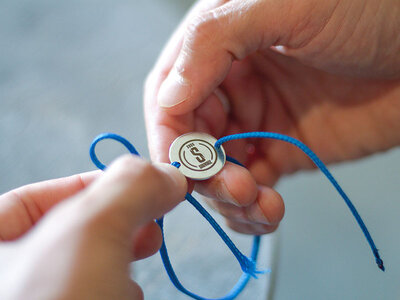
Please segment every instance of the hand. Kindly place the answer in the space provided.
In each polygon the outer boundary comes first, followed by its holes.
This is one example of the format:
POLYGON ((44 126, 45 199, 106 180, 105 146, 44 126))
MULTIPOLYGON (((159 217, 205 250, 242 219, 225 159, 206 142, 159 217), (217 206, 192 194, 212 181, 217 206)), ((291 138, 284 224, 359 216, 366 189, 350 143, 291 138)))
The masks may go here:
POLYGON ((100 172, 92 172, 26 186, 0 196, 0 256, 1 272, 0 299, 83 299, 143 299, 142 291, 138 285, 130 279, 129 263, 134 260, 145 258, 158 250, 162 241, 161 231, 153 220, 160 217, 183 200, 187 187, 185 178, 173 166, 161 164, 152 165, 136 157, 126 156, 116 161, 102 176, 100 172))
MULTIPOLYGON (((267 0, 199 1, 194 7, 171 38, 146 82, 145 91, 145 110, 150 152, 155 161, 168 161, 167 153, 170 143, 181 134, 193 131, 204 131, 216 137, 247 131, 270 131, 286 134, 305 142, 328 164, 357 158, 390 148, 400 143, 400 13, 400 4, 397 0, 369 1, 267 0)), ((274 230, 283 216, 284 206, 281 197, 271 188, 282 175, 313 167, 310 161, 298 150, 281 142, 263 140, 234 141, 225 146, 227 153, 245 164, 249 171, 228 163, 225 169, 212 179, 196 184, 196 189, 204 195, 214 199, 213 204, 227 219, 228 225, 240 232, 261 234, 274 230)))

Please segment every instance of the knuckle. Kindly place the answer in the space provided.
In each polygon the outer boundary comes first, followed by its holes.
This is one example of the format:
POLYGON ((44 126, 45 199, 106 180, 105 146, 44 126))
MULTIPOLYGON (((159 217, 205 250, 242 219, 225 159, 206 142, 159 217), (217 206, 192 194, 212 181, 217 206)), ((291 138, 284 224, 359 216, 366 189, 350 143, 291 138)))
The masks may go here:
POLYGON ((198 14, 192 19, 187 28, 186 36, 192 39, 197 40, 202 40, 202 41, 211 39, 216 30, 218 26, 218 18, 216 14, 212 11, 203 12, 198 14))

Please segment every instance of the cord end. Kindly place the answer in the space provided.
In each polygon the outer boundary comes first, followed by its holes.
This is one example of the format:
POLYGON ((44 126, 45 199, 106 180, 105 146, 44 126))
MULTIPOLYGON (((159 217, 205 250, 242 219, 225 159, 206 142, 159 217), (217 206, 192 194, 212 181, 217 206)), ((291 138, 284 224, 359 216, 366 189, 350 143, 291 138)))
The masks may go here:
POLYGON ((374 253, 376 263, 380 270, 381 269, 384 273, 385 269, 384 264, 382 259, 381 259, 377 249, 374 249, 373 253, 374 253))
POLYGON ((385 267, 383 263, 383 260, 382 259, 378 257, 377 259, 376 257, 376 262, 380 270, 381 269, 384 273, 385 271, 385 267))

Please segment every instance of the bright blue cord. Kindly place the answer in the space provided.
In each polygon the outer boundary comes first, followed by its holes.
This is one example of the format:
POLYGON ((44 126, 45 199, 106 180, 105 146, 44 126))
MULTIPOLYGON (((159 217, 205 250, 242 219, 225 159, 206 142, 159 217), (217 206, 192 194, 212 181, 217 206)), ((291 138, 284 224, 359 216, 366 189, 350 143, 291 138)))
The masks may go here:
POLYGON ((91 144, 89 152, 91 160, 100 170, 103 170, 107 167, 102 163, 101 163, 97 157, 95 150, 97 143, 105 139, 110 139, 115 140, 119 142, 125 146, 131 154, 132 154, 140 156, 139 154, 133 145, 127 140, 121 136, 118 135, 113 133, 104 133, 99 135, 95 138, 91 144))
MULTIPOLYGON (((220 298, 213 299, 201 297, 185 289, 178 279, 171 264, 165 242, 163 228, 163 218, 157 220, 163 235, 163 242, 160 250, 160 254, 167 273, 170 279, 176 288, 185 294, 195 299, 202 300, 230 300, 237 297, 247 284, 251 276, 256 278, 256 274, 266 273, 268 271, 258 271, 256 268, 256 263, 260 242, 260 237, 255 235, 253 242, 251 257, 249 258, 242 254, 223 230, 213 218, 200 204, 191 194, 187 193, 185 198, 190 202, 211 225, 232 252, 237 259, 244 273, 242 275, 236 284, 228 294, 220 298)), ((123 144, 132 154, 140 156, 136 149, 131 143, 121 136, 111 133, 105 133, 96 137, 92 143, 89 151, 92 162, 100 169, 103 170, 107 167, 97 158, 95 150, 97 143, 105 139, 113 139, 123 144)), ((170 164, 178 168, 180 167, 180 163, 176 162, 170 164)), ((229 158, 227 159, 232 161, 235 159, 229 158)), ((237 164, 241 165, 239 162, 235 161, 237 164)))
MULTIPOLYGON (((201 297, 187 290, 179 281, 174 271, 169 258, 164 238, 160 249, 160 254, 165 268, 170 279, 176 288, 185 294, 195 299, 202 300, 230 300, 236 298, 247 284, 251 276, 256 277, 256 274, 265 272, 257 271, 255 265, 259 249, 260 239, 259 235, 254 237, 251 257, 249 258, 242 254, 222 229, 212 217, 191 194, 187 194, 185 198, 194 206, 213 227, 238 260, 244 273, 234 287, 228 294, 221 298, 213 299, 201 297)), ((324 174, 333 185, 342 197, 352 213, 364 234, 371 248, 378 266, 383 271, 385 270, 382 259, 380 257, 378 251, 368 230, 353 204, 332 175, 327 168, 311 149, 301 142, 291 137, 276 133, 264 132, 252 132, 231 135, 218 139, 214 146, 218 149, 224 143, 232 140, 250 138, 269 138, 283 141, 294 145, 303 151, 315 164, 324 174)), ((92 143, 90 149, 90 156, 93 162, 99 169, 103 170, 107 167, 99 161, 95 152, 95 148, 98 142, 105 139, 113 139, 123 144, 132 154, 139 155, 139 154, 131 143, 121 136, 111 133, 106 133, 98 136, 92 143)), ((227 161, 243 166, 242 164, 232 157, 227 157, 227 161)), ((160 227, 164 237, 163 226, 163 218, 156 221, 160 227)), ((180 165, 177 161, 170 164, 178 168, 180 165)))
MULTIPOLYGON (((249 281, 251 277, 251 275, 247 273, 243 273, 239 280, 231 290, 224 296, 220 298, 206 298, 193 293, 188 290, 182 285, 177 276, 171 264, 165 242, 164 233, 163 234, 163 240, 162 245, 160 249, 160 253, 164 266, 171 281, 178 290, 187 295, 195 299, 200 300, 231 300, 236 298, 243 290, 249 281)), ((260 236, 254 236, 253 244, 251 252, 251 260, 256 261, 258 256, 260 241, 260 236)), ((163 233, 163 218, 157 220, 157 223, 160 227, 163 233)))
POLYGON ((207 211, 203 208, 200 204, 191 194, 187 193, 185 198, 193 205, 204 218, 208 221, 231 251, 234 255, 240 264, 242 271, 256 278, 257 278, 256 274, 262 274, 266 272, 256 270, 256 263, 244 255, 240 252, 231 240, 223 230, 207 211))
POLYGON ((279 140, 289 143, 294 145, 303 151, 325 175, 335 188, 344 200, 351 212, 355 218, 364 235, 367 240, 375 258, 376 263, 383 272, 385 269, 383 261, 380 256, 373 240, 367 228, 359 214, 349 198, 321 160, 317 156, 314 152, 303 143, 291 137, 276 133, 266 132, 251 132, 247 133, 234 134, 227 136, 221 138, 214 144, 217 149, 224 143, 233 140, 251 138, 267 138, 279 140))

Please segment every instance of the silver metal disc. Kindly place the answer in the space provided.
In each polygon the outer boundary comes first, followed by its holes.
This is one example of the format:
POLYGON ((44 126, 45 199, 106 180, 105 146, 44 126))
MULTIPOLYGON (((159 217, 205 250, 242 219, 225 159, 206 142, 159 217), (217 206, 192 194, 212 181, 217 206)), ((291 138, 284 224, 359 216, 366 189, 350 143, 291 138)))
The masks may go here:
POLYGON ((218 173, 222 169, 225 164, 226 160, 225 152, 222 146, 218 150, 213 146, 217 140, 210 135, 204 133, 192 132, 178 137, 171 145, 169 151, 169 157, 171 162, 179 162, 180 166, 179 169, 186 177, 197 180, 203 180, 208 179, 218 173))

